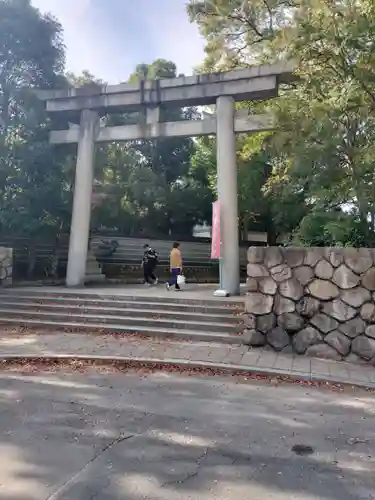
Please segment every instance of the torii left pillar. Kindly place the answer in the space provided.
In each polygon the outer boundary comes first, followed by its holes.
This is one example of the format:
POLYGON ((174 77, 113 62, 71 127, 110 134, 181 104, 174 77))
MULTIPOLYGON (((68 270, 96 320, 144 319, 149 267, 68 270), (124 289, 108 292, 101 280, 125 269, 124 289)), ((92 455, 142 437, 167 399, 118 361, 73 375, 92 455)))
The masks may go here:
POLYGON ((95 142, 99 129, 99 116, 97 112, 92 110, 83 110, 81 114, 77 159, 75 179, 73 205, 66 281, 67 287, 76 287, 84 285, 85 280, 92 204, 92 197, 94 174, 94 164, 95 142))

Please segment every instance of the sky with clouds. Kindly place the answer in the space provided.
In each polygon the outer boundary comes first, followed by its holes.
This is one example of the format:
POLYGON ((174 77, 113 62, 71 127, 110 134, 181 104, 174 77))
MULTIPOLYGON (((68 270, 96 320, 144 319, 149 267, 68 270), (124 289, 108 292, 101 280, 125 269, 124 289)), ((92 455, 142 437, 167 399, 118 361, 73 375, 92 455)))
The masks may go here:
POLYGON ((194 67, 200 64, 203 58, 203 41, 195 25, 190 24, 186 12, 186 0, 32 0, 32 4, 44 12, 49 12, 58 18, 64 29, 65 42, 67 49, 67 70, 79 73, 86 68, 97 77, 112 83, 126 80, 138 63, 149 63, 158 58, 175 61, 180 73, 191 74, 194 67))

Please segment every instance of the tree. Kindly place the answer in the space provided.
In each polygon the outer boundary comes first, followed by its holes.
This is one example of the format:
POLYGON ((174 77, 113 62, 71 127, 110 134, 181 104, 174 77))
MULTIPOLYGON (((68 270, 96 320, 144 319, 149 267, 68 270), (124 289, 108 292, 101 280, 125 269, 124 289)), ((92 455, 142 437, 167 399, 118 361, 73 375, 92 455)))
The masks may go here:
POLYGON ((149 64, 142 63, 137 66, 133 74, 130 76, 129 81, 132 82, 136 81, 140 78, 151 80, 155 79, 168 78, 172 78, 176 77, 177 73, 177 67, 174 62, 162 59, 156 59, 153 63, 149 64))
MULTIPOLYGON (((210 216, 212 196, 208 189, 196 179, 190 167, 191 156, 195 150, 195 144, 193 138, 159 138, 155 140, 143 140, 133 141, 126 144, 111 144, 100 149, 102 157, 100 163, 106 178, 99 181, 100 189, 112 193, 113 213, 118 214, 118 223, 111 217, 111 224, 133 234, 140 232, 149 235, 191 235, 193 226, 197 223, 206 221, 210 216), (107 181, 111 178, 122 179, 115 190, 107 181), (121 166, 120 155, 124 154, 124 161, 121 166), (107 162, 109 158, 116 158, 115 162, 107 162), (128 226, 124 228, 124 220, 128 226)), ((149 65, 141 64, 131 76, 129 81, 135 81, 141 78, 171 78, 176 76, 176 66, 173 62, 159 59, 149 65)), ((163 108, 161 112, 161 121, 175 121, 187 119, 196 119, 200 116, 195 108, 163 108)), ((138 122, 144 119, 142 112, 119 115, 109 115, 107 123, 113 125, 138 122)), ((95 215, 95 224, 100 226, 99 221, 105 219, 109 204, 98 208, 95 215)))
MULTIPOLYGON (((371 245, 374 240, 374 207, 375 193, 373 157, 374 131, 374 103, 375 87, 373 78, 374 58, 375 10, 373 2, 345 0, 338 2, 327 2, 323 0, 305 0, 298 2, 271 0, 250 2, 222 0, 191 1, 189 7, 190 18, 198 24, 207 41, 207 56, 205 68, 210 70, 275 60, 281 57, 297 59, 298 63, 297 71, 301 79, 296 87, 281 92, 281 97, 270 103, 269 107, 277 117, 279 131, 263 142, 262 149, 270 159, 272 173, 262 191, 273 201, 289 199, 293 204, 279 204, 278 217, 274 217, 275 225, 280 226, 280 216, 285 221, 298 212, 302 219, 293 218, 296 227, 288 233, 297 241, 307 243, 305 217, 309 227, 315 216, 319 220, 321 212, 329 213, 332 220, 336 217, 343 226, 347 226, 349 209, 353 220, 358 220, 356 232, 362 231, 362 240, 371 245), (298 228, 305 234, 302 238, 298 228)), ((347 243, 327 230, 328 244, 347 243)), ((341 232, 353 241, 348 231, 341 232)))
POLYGON ((290 99, 281 101, 279 115, 283 130, 275 140, 276 151, 287 153, 289 160, 281 168, 296 186, 303 186, 306 196, 313 201, 313 215, 329 210, 333 216, 339 208, 343 227, 348 219, 345 213, 349 210, 359 222, 358 228, 363 231, 362 238, 369 245, 374 243, 375 216, 374 211, 375 194, 374 173, 374 129, 373 95, 374 85, 371 81, 370 74, 375 62, 373 53, 375 28, 374 8, 366 2, 354 2, 346 1, 338 4, 321 2, 306 5, 296 16, 296 25, 285 34, 291 56, 299 55, 299 72, 303 80, 290 99))
MULTIPOLYGON (((206 37, 206 58, 202 66, 202 71, 219 71, 271 60, 275 56, 272 52, 275 38, 285 24, 280 17, 283 11, 292 7, 292 2, 255 0, 255 2, 214 0, 192 0, 188 7, 190 19, 198 24, 202 34, 206 37)), ((302 210, 296 210, 291 198, 292 192, 287 193, 288 204, 284 204, 285 210, 280 213, 279 199, 269 188, 269 181, 273 168, 273 156, 270 151, 270 133, 242 136, 237 138, 237 156, 240 226, 245 236, 249 229, 266 231, 268 244, 275 244, 279 236, 294 229, 290 222, 298 223, 300 219, 296 219, 296 213, 300 216, 304 211, 300 203, 300 196, 295 198, 302 210)), ((246 107, 250 113, 261 113, 270 111, 268 103, 240 103, 237 108, 246 107)))
POLYGON ((66 73, 65 77, 69 85, 73 86, 74 87, 81 87, 85 85, 95 84, 98 85, 102 85, 104 84, 103 80, 99 79, 98 79, 91 73, 87 70, 83 70, 81 74, 79 75, 75 75, 74 73, 70 72, 66 73))
POLYGON ((306 246, 312 245, 313 246, 368 246, 368 242, 365 237, 367 228, 363 226, 363 221, 354 213, 344 213, 340 208, 329 212, 316 210, 306 215, 303 219, 293 239, 294 243, 306 246))
MULTIPOLYGON (((0 229, 3 234, 17 234, 31 238, 29 247, 36 242, 36 237, 46 233, 54 237, 69 215, 69 193, 68 182, 65 172, 69 159, 65 152, 56 153, 48 144, 48 121, 43 106, 34 93, 35 87, 52 88, 65 84, 61 73, 64 63, 64 50, 61 37, 62 29, 56 20, 47 15, 43 15, 26 0, 0 0, 0 193, 0 229)), ((32 272, 32 264, 28 270, 32 272)))
MULTIPOLYGON (((280 217, 280 198, 266 188, 271 174, 272 167, 271 160, 262 147, 264 138, 262 134, 249 136, 242 135, 237 139, 238 192, 239 226, 243 238, 247 239, 248 232, 253 231, 267 232, 267 244, 275 245, 279 237, 285 233, 291 232, 295 227, 295 221, 299 222, 303 208, 303 200, 298 209, 292 205, 288 211, 289 218, 280 217)), ((192 158, 192 165, 195 176, 202 180, 207 179, 207 186, 211 191, 213 197, 217 197, 216 138, 203 138, 197 141, 197 149, 192 158)), ((283 203, 285 208, 287 203, 290 204, 290 198, 285 191, 283 203)))
POLYGON ((20 105, 24 88, 47 87, 55 86, 58 82, 58 75, 62 72, 64 64, 64 52, 62 40, 62 29, 60 24, 49 15, 42 15, 38 10, 31 6, 30 0, 0 0, 0 100, 1 122, 3 130, 7 129, 11 118, 16 119, 22 109, 20 105))
POLYGON ((58 195, 61 191, 61 157, 56 157, 48 143, 47 119, 42 105, 31 90, 36 87, 51 87, 62 83, 60 72, 64 63, 64 53, 61 36, 62 29, 56 20, 47 15, 43 15, 26 0, 0 0, 0 102, 1 116, 0 143, 0 194, 1 214, 0 221, 3 228, 32 233, 40 226, 42 220, 48 220, 52 224, 51 211, 56 213, 60 211, 58 195))
MULTIPOLYGON (((190 156, 195 147, 193 139, 167 138, 152 141, 135 141, 124 143, 111 143, 97 147, 95 171, 95 205, 93 210, 92 225, 93 230, 103 228, 114 229, 128 235, 135 235, 142 232, 150 236, 174 234, 189 235, 195 223, 210 217, 211 205, 211 195, 196 180, 190 171, 190 156)), ((130 76, 130 81, 135 81, 141 78, 167 78, 176 76, 176 65, 172 62, 159 59, 149 65, 141 64, 136 67, 136 71, 130 76)), ((136 123, 144 119, 141 113, 132 112, 102 117, 107 126, 115 126, 136 123)), ((200 114, 193 108, 182 109, 167 108, 161 110, 161 120, 196 119, 200 114)), ((104 84, 86 70, 80 75, 68 74, 67 78, 70 85, 78 86, 90 84, 104 84)))
POLYGON ((276 38, 290 22, 290 17, 296 6, 295 0, 190 0, 187 9, 191 21, 197 23, 203 36, 206 40, 205 51, 207 55, 202 67, 206 70, 226 70, 257 63, 274 58, 274 43, 276 38))

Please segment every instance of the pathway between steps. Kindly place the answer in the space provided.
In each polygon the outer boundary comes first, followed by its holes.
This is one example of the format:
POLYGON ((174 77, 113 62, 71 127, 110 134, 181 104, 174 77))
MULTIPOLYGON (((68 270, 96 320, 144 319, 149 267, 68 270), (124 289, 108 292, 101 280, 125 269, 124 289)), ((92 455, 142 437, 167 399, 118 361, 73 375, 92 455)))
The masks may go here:
POLYGON ((0 333, 0 358, 11 355, 22 356, 45 356, 68 355, 104 356, 132 358, 146 358, 152 360, 191 362, 213 364, 234 369, 238 368, 265 374, 284 375, 311 380, 324 380, 332 382, 360 385, 375 388, 375 367, 356 365, 342 362, 322 360, 300 356, 286 355, 260 349, 252 350, 245 346, 217 344, 202 342, 185 342, 169 340, 146 339, 133 336, 122 337, 109 335, 95 335, 75 333, 36 333, 27 331, 23 333, 16 329, 3 329, 0 333))

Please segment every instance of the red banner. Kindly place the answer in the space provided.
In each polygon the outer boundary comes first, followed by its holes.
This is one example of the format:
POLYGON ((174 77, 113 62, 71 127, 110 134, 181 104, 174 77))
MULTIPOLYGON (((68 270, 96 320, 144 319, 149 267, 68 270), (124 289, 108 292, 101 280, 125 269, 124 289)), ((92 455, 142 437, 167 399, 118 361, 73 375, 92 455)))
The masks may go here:
POLYGON ((220 248, 221 244, 220 233, 220 202, 216 200, 213 204, 212 217, 212 233, 211 237, 212 241, 211 248, 211 259, 220 259, 220 248))

